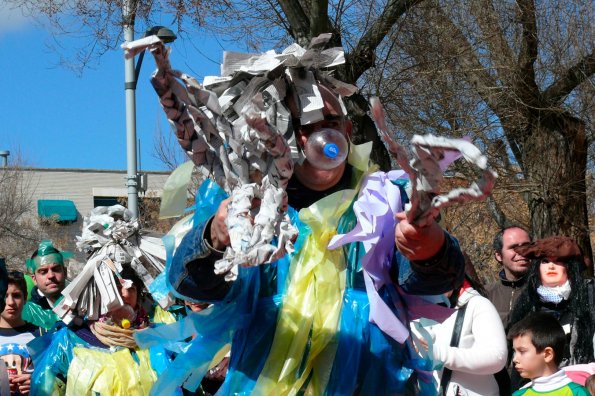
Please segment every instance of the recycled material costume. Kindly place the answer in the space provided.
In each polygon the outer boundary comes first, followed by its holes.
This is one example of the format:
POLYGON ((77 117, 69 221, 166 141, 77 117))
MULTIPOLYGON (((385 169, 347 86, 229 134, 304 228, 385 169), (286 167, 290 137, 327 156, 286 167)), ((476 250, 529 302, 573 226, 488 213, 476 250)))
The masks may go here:
POLYGON ((111 395, 147 395, 166 361, 164 351, 139 349, 133 337, 134 332, 147 326, 149 320, 137 297, 132 303, 123 294, 122 289, 135 288, 139 294, 143 283, 154 280, 147 271, 159 272, 160 263, 159 250, 147 246, 153 239, 139 228, 138 221, 131 218, 131 213, 120 205, 109 207, 96 207, 85 220, 78 247, 91 254, 82 272, 62 291, 63 298, 53 308, 62 321, 68 325, 29 344, 36 368, 33 374, 31 395, 84 395, 88 394, 111 395), (142 263, 143 269, 135 270, 142 263), (159 268, 152 269, 153 264, 159 268))
MULTIPOLYGON (((348 165, 340 181, 328 191, 311 191, 292 176, 286 183, 290 208, 286 213, 299 235, 293 244, 283 244, 288 254, 269 264, 269 260, 253 261, 232 268, 219 266, 227 253, 213 249, 209 231, 212 217, 223 198, 238 191, 228 183, 240 174, 248 175, 246 182, 255 182, 253 165, 263 174, 272 171, 282 182, 289 174, 278 167, 264 167, 253 154, 270 155, 266 164, 284 165, 266 143, 244 146, 245 137, 259 136, 253 113, 245 110, 252 97, 264 97, 259 108, 266 126, 286 138, 294 162, 303 161, 303 154, 297 148, 289 109, 285 105, 291 93, 297 94, 301 109, 297 117, 302 125, 322 119, 312 114, 324 107, 319 91, 330 90, 339 98, 356 90, 321 70, 344 62, 342 49, 322 49, 329 36, 315 38, 308 50, 294 44, 280 54, 270 52, 260 55, 226 53, 221 78, 211 79, 202 87, 193 79, 169 67, 167 50, 154 36, 124 45, 129 57, 149 47, 159 67, 151 80, 182 145, 203 175, 212 176, 225 190, 208 177, 197 190, 194 214, 183 218, 164 239, 168 253, 165 275, 167 284, 175 297, 196 302, 208 301, 214 305, 175 324, 149 329, 135 335, 140 346, 161 345, 178 355, 150 391, 153 395, 174 394, 179 386, 195 390, 217 352, 231 343, 231 355, 228 374, 218 394, 297 394, 304 389, 315 394, 405 394, 407 386, 418 386, 424 396, 437 393, 431 377, 432 360, 416 354, 408 330, 409 320, 425 316, 441 321, 453 312, 434 303, 443 300, 442 294, 462 283, 465 263, 456 239, 445 233, 445 242, 436 256, 423 262, 411 262, 395 250, 395 213, 403 211, 408 177, 404 171, 378 172, 369 163, 371 144, 350 147, 348 165), (191 334, 198 334, 189 344, 186 340, 191 334), (434 295, 428 299, 417 295, 434 295)), ((165 189, 184 198, 192 165, 185 164, 173 173, 165 189)), ((165 195, 161 212, 174 213, 176 204, 165 195)), ((436 169, 441 171, 456 157, 448 156, 436 169)), ((236 197, 232 195, 228 218, 234 215, 236 197)), ((227 222, 231 235, 236 219, 227 222)))

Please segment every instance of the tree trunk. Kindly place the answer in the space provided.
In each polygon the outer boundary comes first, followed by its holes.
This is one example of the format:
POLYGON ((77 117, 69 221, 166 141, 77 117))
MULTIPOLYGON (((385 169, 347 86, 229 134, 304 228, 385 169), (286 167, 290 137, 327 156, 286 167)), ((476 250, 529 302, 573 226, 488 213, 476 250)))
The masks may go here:
POLYGON ((534 113, 529 120, 529 133, 524 145, 525 152, 523 157, 526 177, 532 188, 528 198, 531 226, 535 239, 555 235, 561 235, 573 237, 582 249, 585 259, 589 276, 593 275, 592 254, 589 235, 588 216, 586 200, 586 186, 587 144, 584 122, 573 117, 567 113, 546 110, 534 113))
POLYGON ((379 135, 374 122, 368 114, 369 106, 365 97, 359 93, 356 93, 350 97, 344 99, 350 118, 354 125, 354 131, 352 139, 355 144, 360 144, 372 141, 373 145, 371 156, 371 160, 380 167, 381 170, 386 171, 391 170, 391 159, 384 143, 379 135))

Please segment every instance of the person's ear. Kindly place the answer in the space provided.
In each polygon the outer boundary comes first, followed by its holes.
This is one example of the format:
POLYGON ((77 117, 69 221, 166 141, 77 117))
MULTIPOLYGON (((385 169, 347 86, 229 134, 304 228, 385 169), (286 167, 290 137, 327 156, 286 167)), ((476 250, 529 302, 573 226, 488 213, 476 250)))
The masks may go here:
POLYGON ((35 286, 37 286, 36 275, 34 271, 31 275, 31 279, 33 280, 35 286))
POLYGON ((549 364, 550 363, 554 361, 555 354, 552 347, 547 347, 543 350, 544 358, 545 362, 549 364))
POLYGON ((497 262, 501 264, 502 262, 502 255, 500 251, 495 251, 494 254, 494 256, 497 262))
POLYGON ((308 137, 303 134, 304 133, 298 132, 296 135, 297 140, 299 145, 301 149, 305 149, 305 145, 308 139, 308 137))
POLYGON ((352 138, 353 128, 353 124, 351 120, 346 120, 345 122, 344 129, 347 136, 350 140, 352 138))

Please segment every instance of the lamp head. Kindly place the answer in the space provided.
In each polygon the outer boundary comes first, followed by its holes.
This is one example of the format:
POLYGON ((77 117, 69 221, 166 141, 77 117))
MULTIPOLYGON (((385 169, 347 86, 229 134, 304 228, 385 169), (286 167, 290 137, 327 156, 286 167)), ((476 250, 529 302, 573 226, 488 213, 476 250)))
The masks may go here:
POLYGON ((146 31, 144 36, 147 37, 152 35, 156 35, 165 43, 170 43, 176 40, 178 38, 177 37, 173 31, 163 26, 156 26, 152 27, 146 31))

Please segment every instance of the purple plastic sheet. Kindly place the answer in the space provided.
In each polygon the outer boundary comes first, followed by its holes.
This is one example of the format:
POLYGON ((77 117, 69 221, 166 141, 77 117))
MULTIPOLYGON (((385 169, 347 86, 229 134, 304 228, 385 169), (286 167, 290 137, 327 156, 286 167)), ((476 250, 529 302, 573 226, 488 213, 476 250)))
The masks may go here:
MULTIPOLYGON (((409 336, 409 331, 406 324, 401 321, 377 292, 386 284, 392 282, 389 273, 395 248, 394 244, 396 220, 395 215, 403 209, 402 201, 399 188, 390 180, 407 179, 408 175, 402 169, 387 173, 377 172, 369 175, 364 179, 358 199, 354 205, 354 209, 358 222, 354 229, 349 233, 335 236, 328 245, 329 249, 334 249, 342 245, 353 242, 362 242, 366 253, 362 259, 362 265, 368 298, 370 303, 370 322, 375 323, 380 329, 398 342, 403 343, 409 336)), ((441 322, 452 314, 452 310, 431 303, 420 297, 412 296, 400 291, 399 295, 406 301, 407 315, 409 320, 421 317, 426 317, 441 322)))

